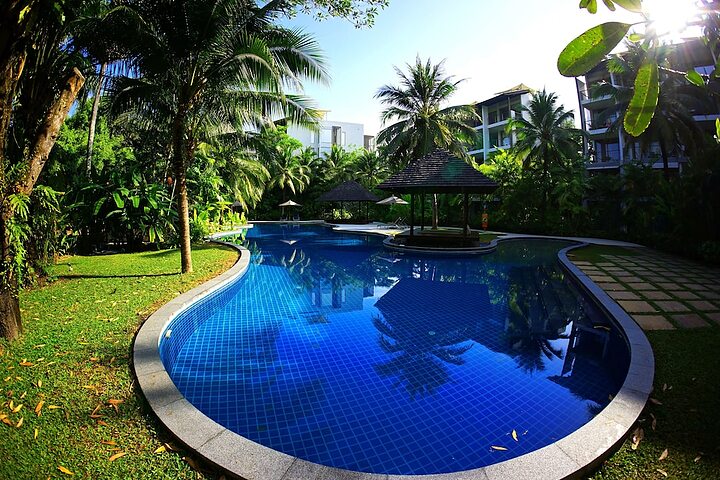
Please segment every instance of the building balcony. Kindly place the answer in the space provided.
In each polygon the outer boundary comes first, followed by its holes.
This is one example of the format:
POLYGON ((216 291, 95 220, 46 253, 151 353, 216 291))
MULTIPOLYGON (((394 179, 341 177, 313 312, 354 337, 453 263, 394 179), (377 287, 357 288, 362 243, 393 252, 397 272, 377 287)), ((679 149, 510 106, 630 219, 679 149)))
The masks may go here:
POLYGON ((581 100, 581 106, 589 110, 600 110, 608 108, 615 104, 615 101, 612 95, 595 96, 591 96, 586 92, 580 92, 581 100))

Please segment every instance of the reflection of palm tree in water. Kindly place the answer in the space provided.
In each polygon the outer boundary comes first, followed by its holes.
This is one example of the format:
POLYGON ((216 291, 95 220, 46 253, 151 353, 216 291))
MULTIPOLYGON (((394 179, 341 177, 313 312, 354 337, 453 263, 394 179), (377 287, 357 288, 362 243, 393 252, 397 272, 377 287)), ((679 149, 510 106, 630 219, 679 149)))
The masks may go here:
POLYGON ((562 333, 570 322, 578 317, 580 307, 577 301, 566 295, 560 279, 543 267, 513 268, 509 274, 510 283, 508 292, 508 324, 506 328, 506 334, 512 349, 517 353, 515 360, 520 368, 527 372, 541 371, 545 369, 545 361, 563 357, 563 350, 553 346, 552 341, 570 338, 562 333))
POLYGON ((431 395, 441 386, 449 381, 450 377, 444 362, 456 365, 464 364, 463 354, 471 348, 473 344, 458 345, 469 338, 465 329, 439 333, 413 328, 414 325, 407 323, 403 325, 393 326, 381 316, 373 316, 372 320, 375 327, 380 333, 379 344, 383 351, 390 354, 403 352, 385 363, 375 366, 376 373, 384 377, 398 376, 395 386, 404 385, 411 397, 431 395))

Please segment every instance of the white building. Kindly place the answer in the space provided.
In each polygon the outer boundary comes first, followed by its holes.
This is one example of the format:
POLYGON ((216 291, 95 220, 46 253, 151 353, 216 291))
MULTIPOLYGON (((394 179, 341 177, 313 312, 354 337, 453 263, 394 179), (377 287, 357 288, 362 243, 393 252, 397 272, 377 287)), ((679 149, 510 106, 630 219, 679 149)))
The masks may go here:
POLYGON ((522 83, 508 90, 497 93, 493 98, 475 104, 482 119, 482 123, 474 128, 481 133, 478 144, 468 153, 483 162, 492 153, 510 148, 517 142, 517 134, 513 131, 507 133, 506 129, 510 119, 520 116, 528 117, 527 112, 521 110, 522 107, 527 107, 532 100, 533 90, 522 83))
POLYGON ((342 147, 346 150, 353 150, 369 146, 374 147, 374 137, 366 135, 364 135, 364 124, 327 120, 328 111, 323 111, 324 118, 319 121, 318 130, 313 130, 293 125, 288 126, 288 134, 301 142, 305 148, 310 147, 319 155, 330 152, 333 145, 338 145, 342 147))

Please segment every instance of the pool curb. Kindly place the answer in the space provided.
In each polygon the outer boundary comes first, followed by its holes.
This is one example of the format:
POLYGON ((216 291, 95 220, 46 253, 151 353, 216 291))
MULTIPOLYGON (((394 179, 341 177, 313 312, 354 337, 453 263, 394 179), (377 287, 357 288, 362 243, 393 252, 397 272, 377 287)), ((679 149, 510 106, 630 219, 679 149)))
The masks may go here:
POLYGON ((235 477, 247 480, 497 480, 505 479, 552 480, 582 477, 594 469, 620 446, 643 410, 652 389, 654 372, 654 357, 649 342, 640 328, 624 310, 567 258, 567 252, 587 244, 572 245, 557 252, 561 265, 576 281, 615 321, 624 333, 630 352, 630 364, 624 384, 608 406, 587 423, 567 436, 550 445, 518 457, 477 469, 445 474, 417 475, 374 474, 344 470, 309 462, 261 445, 230 431, 206 416, 187 401, 172 382, 161 361, 159 351, 160 338, 167 325, 179 314, 203 298, 241 278, 249 266, 250 252, 243 247, 213 239, 216 244, 228 246, 238 251, 239 259, 229 270, 168 302, 151 315, 137 332, 133 345, 133 367, 138 384, 150 407, 163 425, 183 444, 203 459, 235 477))

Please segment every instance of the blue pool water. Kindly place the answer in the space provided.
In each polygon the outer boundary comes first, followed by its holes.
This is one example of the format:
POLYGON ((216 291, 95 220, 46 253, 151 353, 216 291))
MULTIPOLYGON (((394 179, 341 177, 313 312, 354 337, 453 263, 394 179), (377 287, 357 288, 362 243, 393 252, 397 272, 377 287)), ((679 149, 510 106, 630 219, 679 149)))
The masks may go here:
POLYGON ((582 426, 600 411, 621 386, 627 370, 628 354, 624 339, 608 320, 568 282, 557 260, 557 252, 568 243, 539 240, 501 242, 495 253, 478 257, 421 256, 393 253, 383 248, 380 237, 339 234, 321 226, 260 225, 249 230, 242 242, 252 253, 250 268, 242 279, 178 316, 170 325, 171 335, 160 343, 161 357, 172 379, 187 399, 206 415, 240 435, 267 446, 313 462, 356 471, 395 474, 445 473, 476 468, 512 458, 548 445, 582 426))

